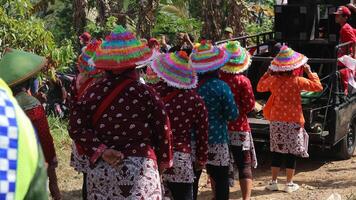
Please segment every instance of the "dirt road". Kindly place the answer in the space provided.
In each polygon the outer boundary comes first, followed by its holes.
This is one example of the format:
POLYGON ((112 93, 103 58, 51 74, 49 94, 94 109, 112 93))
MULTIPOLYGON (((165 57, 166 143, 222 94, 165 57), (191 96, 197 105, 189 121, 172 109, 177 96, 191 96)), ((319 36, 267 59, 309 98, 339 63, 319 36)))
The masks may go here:
MULTIPOLYGON (((332 158, 318 156, 312 156, 311 159, 305 160, 298 160, 297 174, 294 181, 301 185, 301 189, 297 192, 292 194, 288 194, 281 192, 269 192, 264 190, 264 187, 270 179, 269 165, 270 161, 268 153, 258 153, 259 159, 259 167, 254 172, 255 179, 254 183, 253 200, 260 200, 325 200, 333 193, 339 193, 342 197, 343 200, 356 200, 356 157, 345 161, 333 161, 332 158)), ((80 200, 82 179, 81 176, 69 167, 69 145, 60 145, 58 152, 60 165, 59 163, 58 173, 60 188, 63 194, 64 200, 80 200)), ((204 175, 201 180, 201 184, 199 199, 204 200, 211 199, 211 189, 207 186, 206 175, 204 175)), ((235 187, 231 188, 230 199, 241 199, 238 182, 236 182, 235 187)), ((282 184, 285 180, 282 176, 279 182, 282 184)))

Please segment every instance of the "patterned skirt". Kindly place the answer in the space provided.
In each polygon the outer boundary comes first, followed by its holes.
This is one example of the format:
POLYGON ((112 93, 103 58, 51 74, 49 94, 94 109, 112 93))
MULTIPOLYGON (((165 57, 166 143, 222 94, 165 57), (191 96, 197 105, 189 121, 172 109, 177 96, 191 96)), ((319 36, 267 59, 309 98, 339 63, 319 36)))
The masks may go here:
POLYGON ((104 161, 99 161, 95 168, 88 170, 87 183, 88 200, 105 200, 109 199, 114 200, 120 200, 124 199, 137 200, 145 199, 150 200, 162 200, 162 194, 161 183, 156 160, 154 160, 142 157, 128 157, 123 160, 123 163, 115 167, 112 167, 104 161))
POLYGON ((230 157, 229 146, 226 142, 226 144, 209 144, 208 147, 208 159, 207 164, 213 165, 216 166, 230 166, 230 157))
POLYGON ((292 154, 301 157, 305 158, 309 157, 308 151, 308 147, 309 137, 305 129, 296 123, 278 122, 271 122, 270 127, 270 148, 271 152, 283 153, 284 154, 292 154))
POLYGON ((237 146, 242 146, 242 150, 245 151, 251 151, 252 163, 252 167, 257 168, 257 158, 254 145, 253 138, 251 132, 241 132, 231 131, 229 135, 230 135, 230 145, 237 146))
POLYGON ((191 154, 189 153, 178 152, 174 152, 173 163, 173 167, 167 170, 163 175, 163 180, 168 182, 179 183, 193 183, 194 181, 194 172, 192 162, 191 154))
POLYGON ((86 173, 89 168, 90 164, 89 159, 84 155, 80 155, 77 150, 77 148, 74 142, 72 144, 72 150, 70 162, 70 166, 74 168, 74 170, 75 170, 80 173, 86 173))

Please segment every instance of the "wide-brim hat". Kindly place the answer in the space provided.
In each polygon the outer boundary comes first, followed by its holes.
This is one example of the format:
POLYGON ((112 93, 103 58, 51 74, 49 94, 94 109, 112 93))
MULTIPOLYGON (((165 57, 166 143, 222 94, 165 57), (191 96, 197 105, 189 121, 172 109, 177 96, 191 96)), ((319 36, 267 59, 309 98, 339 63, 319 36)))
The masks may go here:
POLYGON ((153 61, 151 67, 156 74, 165 81, 168 85, 179 88, 184 89, 188 89, 195 88, 197 84, 197 75, 193 68, 188 64, 189 58, 186 52, 182 51, 178 51, 178 52, 160 55, 158 58, 153 61))
POLYGON ((114 28, 110 35, 106 37, 106 39, 103 43, 100 48, 98 48, 93 59, 93 61, 98 69, 109 70, 123 70, 133 68, 135 68, 137 64, 135 63, 149 59, 152 55, 152 51, 147 47, 147 43, 143 43, 134 36, 134 34, 128 31, 120 25, 114 28))
POLYGON ((228 62, 230 57, 228 53, 222 49, 219 48, 209 43, 203 42, 201 43, 196 45, 190 57, 190 59, 189 63, 197 73, 203 73, 211 71, 215 71, 223 66, 228 62))
POLYGON ((300 67, 307 63, 308 59, 305 55, 302 54, 297 52, 285 45, 281 47, 280 51, 277 55, 272 61, 270 67, 269 65, 269 69, 275 72, 282 72, 291 71, 300 67))
POLYGON ((103 43, 101 42, 103 41, 94 39, 86 46, 82 49, 82 53, 81 54, 78 58, 78 68, 79 72, 89 77, 95 77, 100 76, 103 72, 102 70, 98 69, 95 67, 95 63, 89 61, 94 56, 96 51, 100 46, 103 43))
POLYGON ((226 73, 230 73, 235 74, 241 73, 248 69, 251 64, 251 56, 250 54, 245 48, 241 47, 240 43, 237 41, 230 41, 225 44, 221 46, 221 48, 230 54, 230 58, 228 62, 220 69, 226 73))
POLYGON ((20 50, 11 49, 7 49, 4 55, 0 61, 0 77, 10 86, 14 86, 24 82, 34 76, 46 65, 47 61, 45 57, 38 56, 38 55, 20 50))
POLYGON ((149 84, 157 84, 160 80, 160 76, 159 78, 155 72, 154 72, 150 66, 147 66, 146 72, 143 76, 144 81, 149 84))
POLYGON ((159 56, 162 54, 157 50, 155 49, 151 49, 152 53, 152 55, 148 58, 147 59, 136 63, 137 67, 138 68, 142 68, 146 66, 150 66, 153 61, 159 56))

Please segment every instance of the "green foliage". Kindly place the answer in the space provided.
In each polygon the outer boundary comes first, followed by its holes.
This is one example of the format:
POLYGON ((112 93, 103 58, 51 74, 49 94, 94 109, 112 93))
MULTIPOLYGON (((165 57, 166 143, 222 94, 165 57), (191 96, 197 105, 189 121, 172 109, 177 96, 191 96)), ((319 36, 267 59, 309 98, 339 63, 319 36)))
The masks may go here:
POLYGON ((107 19, 107 21, 104 27, 99 25, 100 24, 90 21, 89 21, 85 29, 93 35, 91 36, 102 38, 106 37, 104 36, 110 33, 116 25, 118 20, 117 17, 111 16, 107 19))
MULTIPOLYGON (((57 144, 59 148, 63 147, 64 144, 70 144, 71 142, 71 140, 69 136, 68 135, 67 129, 68 123, 67 121, 59 118, 52 115, 51 115, 49 116, 48 117, 48 123, 50 127, 51 134, 55 142, 55 144, 57 144)), ((56 148, 57 150, 59 149, 57 148, 56 148)))
POLYGON ((6 14, 13 17, 21 17, 21 18, 28 14, 32 8, 32 5, 30 0, 0 0, 0 5, 2 5, 2 8, 6 10, 6 14))
POLYGON ((67 39, 71 39, 76 40, 75 33, 73 27, 73 16, 72 1, 70 0, 57 0, 54 4, 49 6, 50 14, 44 16, 43 20, 45 21, 45 25, 47 29, 53 33, 55 40, 57 44, 61 44, 63 40, 67 39))
POLYGON ((273 18, 266 17, 263 19, 263 23, 258 23, 254 22, 247 24, 246 29, 246 31, 248 35, 252 35, 265 32, 269 32, 273 30, 273 26, 274 22, 273 18))
POLYGON ((155 26, 153 30, 153 35, 156 36, 160 34, 164 34, 169 36, 170 38, 174 37, 175 34, 179 32, 185 32, 190 33, 196 36, 200 34, 202 27, 202 22, 194 18, 186 18, 178 16, 174 13, 167 12, 163 11, 160 11, 157 17, 157 21, 155 26))
POLYGON ((0 8, 0 25, 1 23, 0 32, 0 37, 1 41, 0 50, 2 53, 4 49, 8 47, 19 49, 23 49, 29 51, 34 52, 40 55, 46 56, 55 46, 54 38, 51 32, 47 31, 44 26, 44 23, 40 20, 33 18, 26 20, 21 19, 17 19, 8 16, 2 8, 0 8))
POLYGON ((52 60, 53 67, 59 71, 59 72, 63 72, 69 69, 69 68, 74 62, 76 55, 74 51, 72 41, 70 40, 64 39, 66 40, 62 41, 62 46, 55 48, 50 52, 50 55, 49 55, 52 60))
POLYGON ((8 16, 4 9, 0 8, 0 24, 2 25, 0 28, 0 52, 3 52, 5 48, 11 47, 9 48, 22 49, 28 51, 33 52, 39 55, 47 57, 49 61, 49 66, 59 71, 63 71, 67 69, 69 65, 71 65, 75 56, 72 43, 69 41, 62 41, 61 46, 57 46, 55 42, 53 34, 45 28, 43 20, 38 19, 34 17, 30 17, 19 19, 14 17, 8 16))
POLYGON ((246 27, 246 31, 248 35, 252 35, 264 32, 268 32, 273 30, 274 20, 274 11, 273 13, 274 0, 263 0, 265 1, 257 0, 249 0, 250 19, 249 22, 246 27))

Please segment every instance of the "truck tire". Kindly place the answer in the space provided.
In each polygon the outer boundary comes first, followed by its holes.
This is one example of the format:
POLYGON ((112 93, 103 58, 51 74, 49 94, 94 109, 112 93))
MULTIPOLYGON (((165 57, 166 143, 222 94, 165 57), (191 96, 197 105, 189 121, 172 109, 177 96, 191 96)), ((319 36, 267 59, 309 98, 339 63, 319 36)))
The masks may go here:
POLYGON ((336 147, 337 153, 337 157, 344 160, 350 159, 353 155, 355 150, 356 144, 356 123, 354 119, 350 124, 348 133, 345 138, 340 141, 337 145, 337 149, 336 147))

